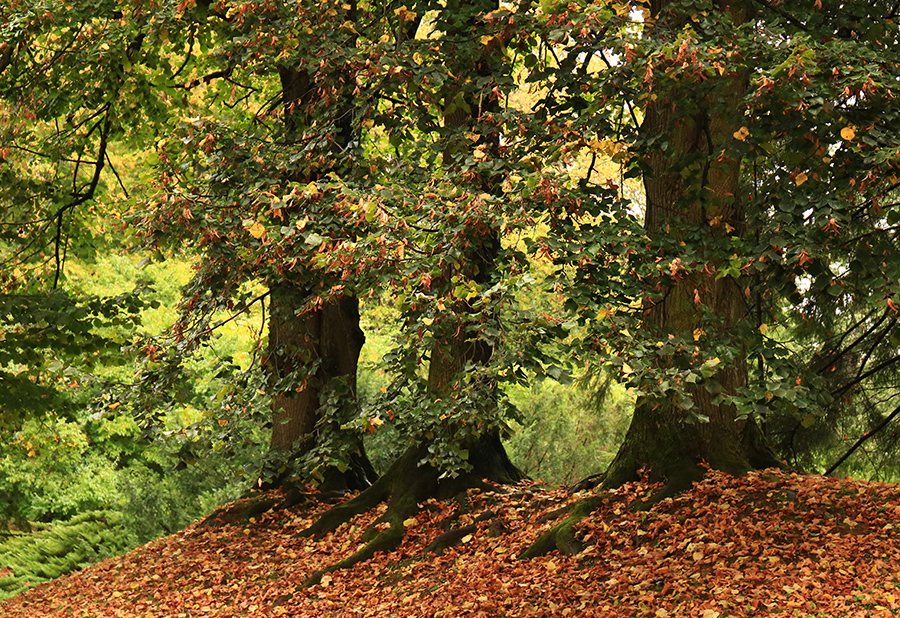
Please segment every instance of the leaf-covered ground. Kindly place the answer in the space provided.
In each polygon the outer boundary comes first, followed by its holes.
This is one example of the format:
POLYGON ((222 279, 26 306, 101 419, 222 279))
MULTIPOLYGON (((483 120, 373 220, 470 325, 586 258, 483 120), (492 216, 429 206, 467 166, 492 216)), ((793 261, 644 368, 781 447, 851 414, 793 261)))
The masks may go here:
POLYGON ((115 558, 33 589, 0 604, 3 618, 67 617, 402 616, 692 616, 707 618, 731 616, 875 616, 900 615, 900 550, 895 527, 900 525, 900 490, 898 486, 765 471, 737 479, 713 472, 691 491, 643 512, 626 507, 654 489, 640 484, 624 487, 578 528, 586 549, 576 557, 553 554, 527 561, 516 557, 556 520, 546 515, 582 496, 525 484, 507 493, 470 492, 470 512, 454 525, 463 526, 484 510, 494 510, 496 517, 479 525, 457 545, 437 556, 423 550, 443 529, 440 525, 459 505, 430 501, 408 524, 407 539, 399 549, 349 570, 326 575, 317 586, 301 588, 309 575, 358 549, 362 532, 378 515, 371 512, 318 541, 297 536, 317 514, 290 509, 269 512, 243 525, 194 526, 115 558))

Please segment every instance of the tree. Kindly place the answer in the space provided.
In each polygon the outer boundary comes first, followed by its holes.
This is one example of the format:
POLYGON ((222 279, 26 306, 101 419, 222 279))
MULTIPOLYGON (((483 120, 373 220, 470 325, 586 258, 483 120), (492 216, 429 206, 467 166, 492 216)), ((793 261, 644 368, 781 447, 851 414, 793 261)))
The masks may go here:
MULTIPOLYGON (((646 201, 643 225, 650 242, 661 249, 657 255, 670 272, 644 280, 643 329, 651 339, 675 341, 671 352, 660 357, 654 369, 662 373, 679 372, 692 365, 707 369, 704 381, 675 381, 679 391, 677 398, 648 395, 638 400, 630 429, 606 480, 614 486, 637 478, 637 471, 649 465, 654 478, 666 479, 672 491, 680 491, 702 475, 701 463, 736 474, 779 464, 766 446, 754 418, 739 414, 731 399, 748 385, 745 345, 740 338, 747 332, 748 306, 740 277, 725 271, 728 252, 743 242, 747 221, 740 184, 741 158, 738 135, 744 120, 741 103, 747 93, 749 68, 735 61, 711 76, 703 65, 677 70, 678 65, 687 62, 686 48, 694 44, 693 28, 686 25, 697 8, 664 2, 651 7, 645 32, 660 45, 679 46, 673 55, 658 57, 645 78, 652 95, 645 107, 638 137, 645 147, 643 177, 646 201), (718 369, 719 358, 703 343, 706 338, 732 345, 731 361, 718 369), (690 259, 678 247, 690 243, 690 259)), ((737 2, 709 7, 710 23, 699 24, 705 46, 719 44, 740 58, 739 38, 749 8, 737 2)))
MULTIPOLYGON (((758 424, 770 431, 785 424, 810 426, 828 415, 835 398, 892 366, 895 355, 880 316, 892 311, 896 248, 887 201, 896 188, 892 179, 897 162, 887 130, 895 116, 876 117, 874 110, 894 96, 898 68, 892 7, 862 5, 809 7, 797 4, 660 2, 643 8, 642 17, 623 6, 558 12, 552 23, 570 23, 571 39, 561 38, 560 65, 567 79, 543 105, 573 117, 573 146, 615 152, 627 172, 642 178, 647 204, 629 212, 608 198, 604 208, 591 210, 584 190, 592 185, 590 173, 578 187, 558 193, 571 206, 555 223, 555 248, 571 273, 570 309, 592 331, 587 340, 638 392, 638 401, 630 430, 603 482, 613 487, 644 474, 667 483, 656 499, 673 494, 703 475, 704 464, 734 473, 778 464, 758 424), (827 388, 821 370, 852 359, 852 351, 863 344, 882 351, 885 361, 866 371, 858 361, 849 381, 827 388), (606 220, 640 223, 615 240, 601 229, 606 220), (828 316, 810 327, 812 339, 792 338, 813 314, 828 316), (575 244, 563 235, 581 232, 575 244), (861 63, 872 80, 856 71, 861 63)), ((572 552, 571 524, 598 504, 599 497, 577 505, 570 516, 530 550, 529 556, 556 546, 572 552)))
MULTIPOLYGON (((198 108, 204 116, 180 126, 181 148, 162 147, 160 200, 151 204, 139 224, 155 242, 186 243, 205 256, 189 289, 176 335, 189 351, 213 335, 212 320, 220 312, 243 311, 268 299, 266 350, 261 358, 265 376, 262 388, 272 395, 271 484, 290 478, 292 460, 307 458, 319 441, 324 406, 331 405, 335 419, 355 415, 357 361, 365 337, 359 327, 358 303, 348 269, 331 272, 316 262, 323 250, 353 241, 355 223, 337 208, 330 182, 347 182, 355 173, 360 128, 352 92, 355 7, 335 5, 319 14, 304 6, 267 7, 245 16, 249 3, 235 13, 214 6, 198 7, 188 23, 204 18, 208 9, 221 30, 208 32, 209 44, 223 36, 237 37, 223 47, 220 57, 205 56, 205 76, 189 85, 195 89, 206 83, 209 89, 198 108), (339 10, 346 28, 334 34, 310 30, 310 22, 330 21, 339 10), (302 29, 312 33, 312 41, 277 40, 274 33, 302 29), (249 288, 258 281, 267 289, 261 294, 249 288)), ((310 467, 327 486, 366 487, 375 475, 358 439, 346 438, 328 458, 315 460, 310 467)), ((237 401, 227 396, 223 405, 230 408, 237 401)))
POLYGON ((309 536, 331 531, 354 516, 386 501, 389 507, 379 521, 391 524, 383 530, 371 528, 367 545, 348 558, 313 575, 309 582, 316 582, 325 572, 347 567, 397 545, 405 534, 406 523, 429 497, 457 495, 470 486, 483 487, 485 482, 514 483, 523 477, 508 458, 500 439, 504 426, 503 396, 497 387, 501 380, 515 379, 502 333, 506 323, 500 312, 511 282, 502 270, 521 257, 502 245, 500 227, 524 225, 514 214, 520 201, 504 195, 502 188, 513 165, 501 145, 501 136, 508 121, 501 104, 504 92, 515 86, 502 52, 509 36, 504 28, 513 15, 492 2, 456 2, 439 8, 424 31, 421 18, 434 8, 426 3, 401 10, 401 20, 416 24, 399 41, 399 63, 407 75, 380 95, 392 107, 402 100, 417 120, 415 131, 386 120, 387 140, 397 145, 397 157, 384 157, 384 189, 371 209, 384 213, 382 232, 399 247, 401 275, 392 282, 400 288, 404 340, 392 354, 395 378, 380 404, 386 415, 398 415, 410 446, 369 490, 330 511, 306 531, 309 536), (404 261, 407 251, 418 257, 404 261))
POLYGON ((2 8, 3 29, 0 44, 0 140, 0 206, 2 214, 0 229, 0 329, 0 370, 5 424, 13 427, 27 416, 52 411, 65 415, 82 403, 69 385, 90 380, 96 366, 130 363, 126 355, 129 335, 140 322, 137 315, 144 304, 139 290, 112 298, 66 289, 65 268, 69 253, 89 260, 98 248, 115 245, 118 239, 105 237, 119 215, 109 202, 120 194, 122 179, 112 162, 118 145, 122 154, 129 151, 122 136, 137 105, 150 110, 160 102, 135 91, 131 97, 124 96, 130 59, 140 51, 141 40, 135 39, 103 7, 87 10, 81 6, 63 7, 56 17, 56 31, 50 15, 10 6, 2 8), (65 30, 65 25, 75 23, 103 34, 93 39, 76 30, 65 30), (98 80, 85 81, 80 74, 85 69, 96 73, 98 80), (103 37, 115 42, 115 47, 100 49, 103 37), (79 58, 78 64, 65 61, 67 57, 79 58))

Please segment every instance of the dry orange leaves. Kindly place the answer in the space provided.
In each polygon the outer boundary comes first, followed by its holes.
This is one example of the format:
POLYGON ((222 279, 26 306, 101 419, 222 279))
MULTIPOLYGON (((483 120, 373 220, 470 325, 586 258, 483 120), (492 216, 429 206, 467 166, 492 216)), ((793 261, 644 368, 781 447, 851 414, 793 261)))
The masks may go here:
POLYGON ((401 548, 348 570, 325 575, 319 584, 303 590, 300 586, 311 573, 353 553, 362 543, 361 534, 381 513, 373 511, 319 540, 297 537, 317 514, 286 510, 269 513, 244 526, 193 527, 0 603, 0 615, 9 618, 49 616, 83 617, 394 616, 621 616, 724 618, 730 616, 886 616, 900 614, 900 554, 894 528, 900 525, 900 490, 897 486, 767 471, 737 478, 713 472, 689 492, 642 512, 627 507, 653 490, 639 483, 621 488, 606 505, 578 524, 578 536, 586 548, 577 556, 553 554, 527 562, 516 557, 555 521, 540 517, 582 496, 529 484, 509 489, 509 493, 471 493, 472 514, 456 525, 470 525, 480 510, 492 509, 499 515, 441 555, 425 554, 424 547, 442 531, 437 525, 454 509, 449 503, 431 502, 406 523, 407 537, 401 548))

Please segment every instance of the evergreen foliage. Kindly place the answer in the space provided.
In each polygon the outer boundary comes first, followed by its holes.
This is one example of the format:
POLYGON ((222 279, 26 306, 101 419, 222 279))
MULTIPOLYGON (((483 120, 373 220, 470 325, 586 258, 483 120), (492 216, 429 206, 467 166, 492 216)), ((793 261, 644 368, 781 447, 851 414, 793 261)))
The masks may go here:
POLYGON ((121 514, 110 510, 83 511, 67 521, 59 521, 48 524, 35 524, 31 532, 9 531, 0 536, 0 592, 0 599, 8 598, 27 588, 88 566, 106 558, 121 554, 137 545, 137 539, 124 527, 121 514))

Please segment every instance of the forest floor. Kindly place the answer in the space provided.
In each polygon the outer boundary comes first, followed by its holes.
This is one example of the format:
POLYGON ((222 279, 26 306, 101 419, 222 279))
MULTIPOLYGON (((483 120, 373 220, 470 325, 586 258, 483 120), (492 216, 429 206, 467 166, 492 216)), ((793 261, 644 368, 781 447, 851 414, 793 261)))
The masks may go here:
POLYGON ((528 561, 517 556, 555 522, 555 510, 586 495, 529 483, 491 493, 470 491, 468 510, 454 525, 472 524, 480 511, 491 510, 495 516, 459 538, 459 543, 436 556, 424 548, 445 529, 441 525, 459 505, 453 502, 428 502, 417 516, 406 521, 407 537, 399 548, 348 570, 326 574, 318 584, 303 588, 308 576, 357 550, 362 532, 378 518, 377 511, 365 515, 318 540, 298 536, 322 509, 289 508, 270 511, 242 524, 194 525, 121 556, 39 586, 1 603, 2 618, 212 617, 579 616, 626 616, 723 618, 729 616, 900 616, 900 486, 767 471, 737 479, 714 472, 690 491, 642 512, 627 505, 650 494, 654 488, 641 483, 624 487, 577 527, 584 551, 571 557, 554 552, 528 561))

